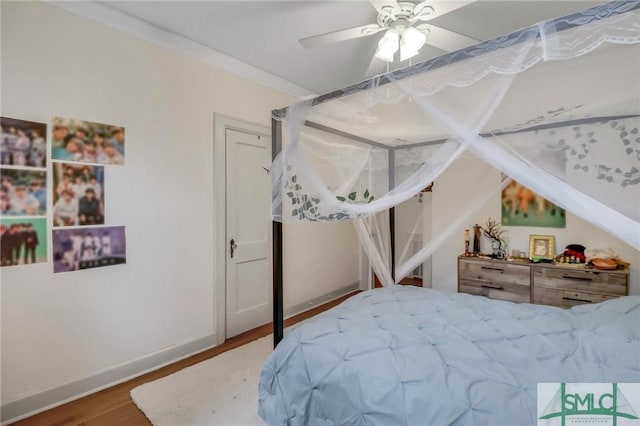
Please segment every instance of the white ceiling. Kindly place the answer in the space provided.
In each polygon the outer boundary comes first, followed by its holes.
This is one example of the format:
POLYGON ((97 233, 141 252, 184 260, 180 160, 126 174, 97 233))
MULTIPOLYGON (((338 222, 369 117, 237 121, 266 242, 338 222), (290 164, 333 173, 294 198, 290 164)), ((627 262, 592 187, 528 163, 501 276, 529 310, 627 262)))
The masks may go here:
MULTIPOLYGON (((379 39, 384 33, 308 49, 302 48, 298 39, 375 22, 377 13, 368 1, 107 1, 102 4, 239 60, 318 94, 329 92, 364 80, 379 39)), ((603 1, 495 1, 479 0, 428 22, 479 40, 488 40, 546 19, 569 14, 599 4, 603 1)), ((413 59, 414 63, 444 54, 442 50, 426 45, 419 56, 413 59)), ((386 71, 386 63, 375 59, 374 75, 386 71)), ((406 66, 406 62, 394 67, 406 66)))

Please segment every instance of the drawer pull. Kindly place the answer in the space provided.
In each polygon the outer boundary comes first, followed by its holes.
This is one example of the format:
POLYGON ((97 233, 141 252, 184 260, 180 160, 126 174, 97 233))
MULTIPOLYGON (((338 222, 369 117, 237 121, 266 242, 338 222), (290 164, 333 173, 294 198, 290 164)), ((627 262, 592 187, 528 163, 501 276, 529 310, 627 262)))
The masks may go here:
POLYGON ((497 290, 504 291, 504 288, 500 286, 499 286, 481 285, 482 288, 492 289, 497 290))
POLYGON ((499 271, 500 273, 504 273, 504 269, 500 268, 489 267, 481 266, 481 269, 486 270, 499 271))
POLYGON ((593 281, 593 278, 587 277, 579 277, 567 275, 563 275, 562 278, 564 279, 582 281, 593 281))
POLYGON ((576 301, 588 303, 593 303, 593 301, 585 299, 576 298, 568 297, 564 296, 566 297, 562 297, 563 300, 574 301, 576 301))

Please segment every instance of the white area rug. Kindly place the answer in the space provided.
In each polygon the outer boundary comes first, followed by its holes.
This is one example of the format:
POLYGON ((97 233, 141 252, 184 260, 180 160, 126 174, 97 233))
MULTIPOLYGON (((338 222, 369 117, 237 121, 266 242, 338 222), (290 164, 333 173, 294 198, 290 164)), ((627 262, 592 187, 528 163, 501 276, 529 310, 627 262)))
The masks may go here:
POLYGON ((259 376, 262 368, 273 348, 273 336, 268 336, 224 353, 160 379, 140 386, 130 391, 133 400, 155 426, 252 426, 267 425, 257 414, 259 376))

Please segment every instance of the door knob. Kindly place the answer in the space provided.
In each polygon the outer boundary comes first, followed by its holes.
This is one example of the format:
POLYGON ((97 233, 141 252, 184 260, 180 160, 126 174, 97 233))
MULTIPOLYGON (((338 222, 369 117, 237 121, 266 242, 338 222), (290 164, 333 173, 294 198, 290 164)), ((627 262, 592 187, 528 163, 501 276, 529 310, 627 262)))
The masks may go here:
POLYGON ((235 243, 234 239, 231 239, 229 243, 230 243, 230 258, 233 258, 234 253, 234 249, 238 246, 235 243))

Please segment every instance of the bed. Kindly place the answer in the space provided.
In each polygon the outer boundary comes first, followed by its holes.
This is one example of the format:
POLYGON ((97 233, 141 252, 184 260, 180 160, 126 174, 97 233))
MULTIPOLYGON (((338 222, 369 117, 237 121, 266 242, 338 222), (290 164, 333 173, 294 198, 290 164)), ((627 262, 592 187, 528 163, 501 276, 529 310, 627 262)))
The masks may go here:
POLYGON ((550 306, 512 303, 464 294, 449 294, 411 286, 394 286, 360 293, 335 308, 305 322, 290 332, 273 352, 262 371, 259 388, 259 414, 269 425, 361 425, 533 425, 537 418, 536 395, 538 383, 640 382, 640 296, 628 296, 593 305, 582 305, 566 310, 550 306))

